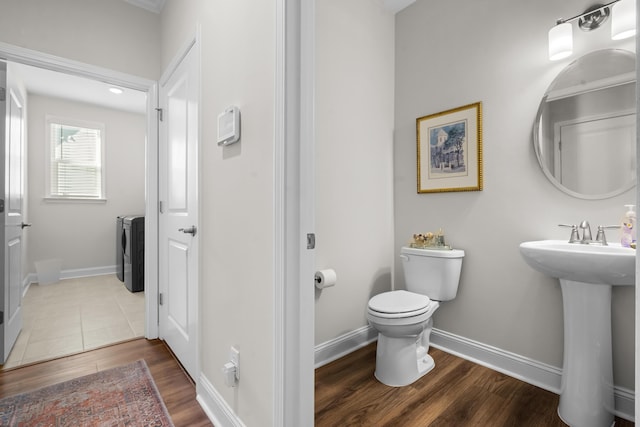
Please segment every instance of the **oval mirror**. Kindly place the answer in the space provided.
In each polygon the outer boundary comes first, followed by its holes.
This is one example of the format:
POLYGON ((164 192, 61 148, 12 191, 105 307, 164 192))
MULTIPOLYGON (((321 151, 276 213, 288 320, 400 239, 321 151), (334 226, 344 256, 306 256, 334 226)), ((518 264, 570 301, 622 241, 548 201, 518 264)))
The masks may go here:
POLYGON ((541 101, 534 128, 534 146, 542 170, 552 183, 567 194, 584 199, 603 199, 623 193, 636 185, 636 102, 635 93, 636 77, 634 53, 618 49, 608 49, 592 52, 572 62, 555 78, 541 101))

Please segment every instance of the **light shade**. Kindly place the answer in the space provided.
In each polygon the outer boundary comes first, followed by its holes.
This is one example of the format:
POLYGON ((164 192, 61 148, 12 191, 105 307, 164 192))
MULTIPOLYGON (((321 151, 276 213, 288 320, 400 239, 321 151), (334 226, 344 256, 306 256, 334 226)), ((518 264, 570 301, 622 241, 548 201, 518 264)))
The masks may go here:
POLYGON ((634 36, 636 33, 636 0, 621 0, 613 5, 612 10, 611 39, 615 40, 619 40, 634 36))
POLYGON ((549 60, 559 60, 567 57, 572 54, 573 46, 572 27, 571 23, 563 23, 557 25, 549 30, 549 60))

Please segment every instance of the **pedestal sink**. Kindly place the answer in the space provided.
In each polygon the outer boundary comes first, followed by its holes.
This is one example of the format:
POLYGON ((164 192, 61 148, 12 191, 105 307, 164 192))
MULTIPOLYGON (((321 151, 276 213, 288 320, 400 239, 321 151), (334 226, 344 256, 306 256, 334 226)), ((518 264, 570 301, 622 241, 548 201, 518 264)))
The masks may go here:
POLYGON ((560 281, 563 298, 564 320, 564 349, 562 381, 558 414, 565 423, 577 427, 610 427, 614 420, 614 404, 611 338, 611 286, 635 286, 635 250, 614 244, 603 246, 592 244, 569 243, 557 240, 523 242, 519 247, 523 258, 531 267, 560 281))

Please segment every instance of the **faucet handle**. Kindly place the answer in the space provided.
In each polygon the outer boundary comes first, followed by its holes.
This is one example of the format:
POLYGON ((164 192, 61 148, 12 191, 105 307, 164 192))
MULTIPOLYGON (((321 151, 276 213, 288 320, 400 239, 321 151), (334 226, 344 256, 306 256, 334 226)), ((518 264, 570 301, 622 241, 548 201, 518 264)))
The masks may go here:
POLYGON ((578 233, 578 226, 576 225, 562 224, 558 224, 558 226, 564 227, 568 227, 572 229, 571 231, 571 235, 569 241, 569 243, 575 243, 580 241, 578 233))
POLYGON ((602 226, 604 225, 599 225, 597 231, 596 239, 595 242, 599 243, 603 246, 607 246, 608 244, 606 238, 605 231, 603 230, 608 229, 620 228, 622 226, 618 225, 610 225, 602 226))

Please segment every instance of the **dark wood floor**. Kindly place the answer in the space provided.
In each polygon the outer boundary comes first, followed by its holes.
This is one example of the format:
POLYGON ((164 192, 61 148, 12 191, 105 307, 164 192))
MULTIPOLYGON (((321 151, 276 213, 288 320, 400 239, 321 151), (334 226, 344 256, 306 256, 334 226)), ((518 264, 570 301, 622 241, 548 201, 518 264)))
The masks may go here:
POLYGON ((162 341, 155 340, 139 339, 75 355, 0 372, 0 398, 13 395, 133 362, 143 358, 148 366, 160 393, 176 427, 186 427, 213 426, 197 402, 194 384, 162 341))
MULTIPOLYGON (((412 385, 399 388, 385 386, 374 379, 376 343, 366 347, 316 370, 315 381, 315 427, 354 426, 396 427, 455 426, 517 426, 562 427, 566 426, 557 416, 558 395, 433 348, 429 351, 436 363, 435 369, 412 385)), ((626 427, 635 426, 632 422, 616 418, 616 427, 626 427)))

